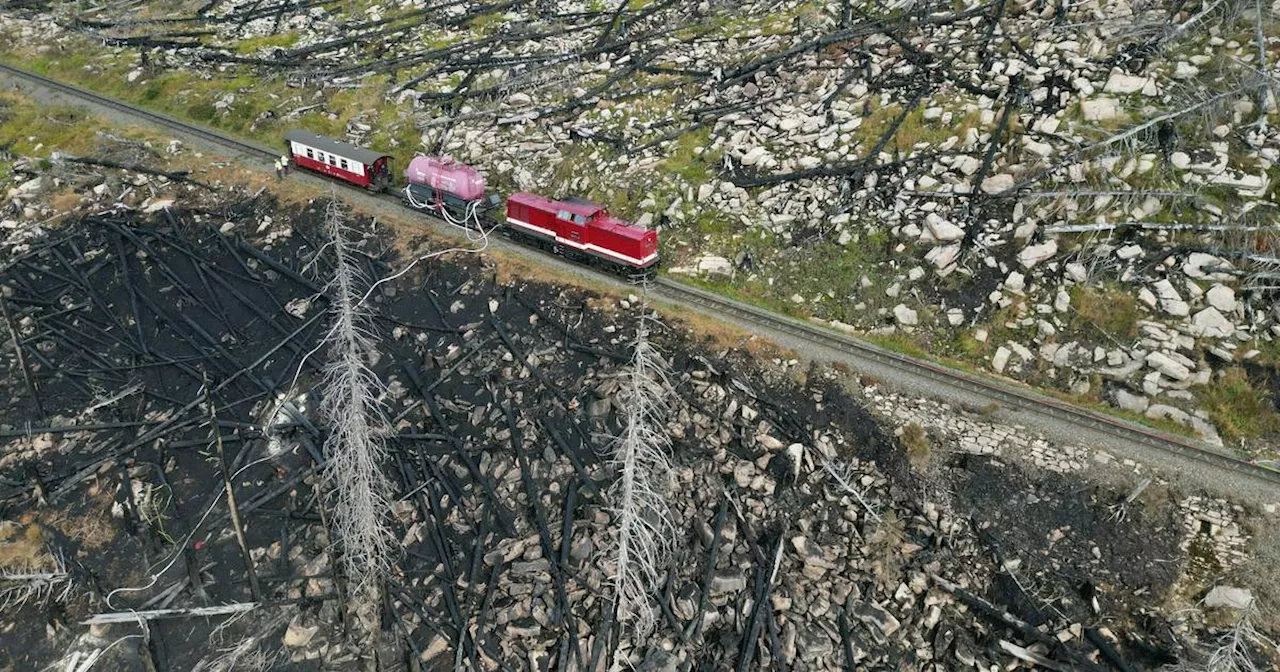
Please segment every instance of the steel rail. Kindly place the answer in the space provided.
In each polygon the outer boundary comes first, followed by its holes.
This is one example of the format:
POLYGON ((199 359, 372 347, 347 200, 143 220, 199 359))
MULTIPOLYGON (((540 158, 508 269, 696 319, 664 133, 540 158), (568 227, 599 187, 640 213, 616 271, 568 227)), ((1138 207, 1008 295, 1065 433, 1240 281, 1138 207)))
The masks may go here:
MULTIPOLYGON (((660 276, 654 283, 658 293, 676 304, 698 308, 768 329, 840 352, 848 357, 869 362, 970 393, 1015 409, 1026 411, 1182 457, 1203 464, 1253 478, 1272 486, 1280 486, 1280 472, 1204 447, 1191 440, 1165 433, 1067 403, 1049 396, 1018 388, 992 379, 890 351, 857 338, 725 297, 660 276)), ((216 131, 106 97, 85 89, 0 63, 0 71, 66 95, 103 106, 244 154, 274 161, 279 155, 266 147, 228 137, 216 131)), ((400 199, 391 194, 376 194, 352 185, 341 185, 364 195, 399 204, 400 199)), ((439 222, 437 218, 421 212, 426 218, 439 222)), ((597 274, 593 270, 582 268, 586 272, 597 274)))
POLYGON ((0 72, 22 79, 37 83, 44 87, 72 97, 79 98, 126 114, 130 116, 142 118, 153 124, 167 127, 198 138, 210 143, 234 149, 238 152, 273 159, 277 159, 280 155, 265 147, 230 138, 215 131, 192 123, 181 121, 170 116, 146 110, 73 85, 68 84, 0 62, 0 72))
POLYGON ((862 340, 709 292, 668 278, 659 278, 655 284, 671 300, 756 324, 854 357, 957 388, 1020 410, 1025 410, 1172 453, 1206 464, 1280 485, 1280 472, 1197 445, 1191 441, 1070 404, 1046 395, 1020 389, 980 376, 890 351, 862 340))

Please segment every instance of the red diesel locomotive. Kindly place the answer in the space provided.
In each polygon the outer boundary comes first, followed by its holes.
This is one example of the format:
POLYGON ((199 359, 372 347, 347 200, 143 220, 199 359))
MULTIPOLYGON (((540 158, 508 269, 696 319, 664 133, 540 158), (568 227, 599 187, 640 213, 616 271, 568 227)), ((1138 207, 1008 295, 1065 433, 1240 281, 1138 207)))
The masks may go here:
MULTIPOLYGON (((655 269, 659 261, 657 232, 612 217, 602 205, 576 199, 557 200, 519 191, 506 201, 505 220, 498 224, 512 237, 548 248, 560 255, 628 273, 646 273, 655 269)), ((413 209, 430 212, 456 225, 484 230, 496 222, 500 198, 496 195, 485 195, 485 177, 472 167, 446 159, 417 155, 405 171, 406 186, 401 190, 404 204, 413 209)), ((293 164, 373 191, 385 192, 393 186, 388 155, 295 129, 284 136, 293 164)))
POLYGON ((603 206, 583 200, 571 199, 559 201, 524 192, 519 192, 508 196, 506 210, 506 225, 508 229, 530 238, 548 244, 556 251, 567 256, 602 259, 606 262, 637 269, 649 269, 658 261, 657 235, 655 231, 635 226, 611 216, 603 206))

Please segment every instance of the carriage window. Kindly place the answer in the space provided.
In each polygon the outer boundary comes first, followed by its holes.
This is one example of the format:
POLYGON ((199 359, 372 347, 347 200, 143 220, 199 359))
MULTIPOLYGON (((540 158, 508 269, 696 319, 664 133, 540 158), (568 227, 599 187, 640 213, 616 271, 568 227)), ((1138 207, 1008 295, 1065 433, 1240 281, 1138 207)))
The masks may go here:
POLYGON ((346 159, 341 159, 339 163, 340 163, 340 167, 344 170, 348 170, 348 163, 346 159))
POLYGON ((338 165, 337 164, 337 158, 333 155, 328 155, 328 161, 329 165, 334 166, 338 165))
POLYGON ((307 158, 311 159, 315 159, 312 148, 307 148, 306 150, 306 154, 307 158))

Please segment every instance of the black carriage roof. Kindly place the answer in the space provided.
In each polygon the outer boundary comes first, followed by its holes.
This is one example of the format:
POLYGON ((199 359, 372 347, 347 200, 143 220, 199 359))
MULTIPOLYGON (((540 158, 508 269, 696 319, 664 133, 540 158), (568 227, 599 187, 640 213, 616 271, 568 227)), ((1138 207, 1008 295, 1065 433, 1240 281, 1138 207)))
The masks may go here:
POLYGON ((285 134, 285 139, 292 142, 296 142, 315 149, 361 163, 368 165, 373 163, 378 159, 388 155, 342 142, 333 140, 299 129, 294 129, 285 134))

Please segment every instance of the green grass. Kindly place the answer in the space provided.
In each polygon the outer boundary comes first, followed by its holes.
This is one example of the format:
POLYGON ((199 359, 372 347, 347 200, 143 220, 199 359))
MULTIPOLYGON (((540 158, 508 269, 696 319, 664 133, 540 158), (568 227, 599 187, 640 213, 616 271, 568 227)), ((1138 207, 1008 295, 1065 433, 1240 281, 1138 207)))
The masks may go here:
MULTIPOLYGON (((923 115, 925 107, 934 105, 937 101, 928 105, 920 104, 906 115, 893 136, 885 146, 883 151, 894 151, 909 152, 917 143, 926 142, 932 145, 941 143, 953 136, 963 139, 969 128, 977 126, 981 118, 980 111, 954 111, 950 123, 944 124, 941 119, 924 121, 923 115)), ((895 103, 882 107, 874 107, 871 113, 851 135, 859 144, 859 151, 868 152, 875 146, 881 136, 901 113, 903 108, 901 104, 895 103)))
POLYGON ((1208 413, 1224 439, 1233 440, 1252 438, 1275 432, 1280 432, 1280 416, 1275 411, 1267 394, 1255 388, 1245 371, 1240 368, 1231 368, 1222 372, 1217 379, 1208 385, 1202 397, 1203 406, 1208 413))
POLYGON ((914 357, 926 359, 936 359, 936 356, 932 355, 915 339, 910 335, 900 332, 889 334, 868 334, 864 336, 865 339, 888 350, 914 357))
POLYGON ((1114 285, 1104 285, 1101 289, 1083 285, 1076 285, 1070 289, 1071 305, 1074 311, 1072 315, 1072 328, 1083 331, 1100 330, 1110 336, 1120 340, 1132 339, 1137 335, 1139 318, 1137 300, 1133 295, 1114 285))
POLYGON ((711 128, 705 127, 698 130, 686 133, 676 140, 673 148, 661 164, 663 169, 679 176, 695 186, 703 184, 710 180, 714 174, 714 167, 720 155, 716 153, 713 157, 707 149, 711 143, 711 128), (704 149, 701 154, 696 154, 695 150, 700 147, 704 149))
MULTIPOLYGON (((815 317, 855 324, 866 323, 865 315, 898 301, 885 296, 879 273, 880 263, 890 254, 887 235, 879 233, 864 235, 859 243, 841 246, 831 241, 822 241, 794 249, 781 243, 774 234, 762 229, 743 229, 737 220, 723 215, 703 213, 693 220, 693 226, 664 232, 666 253, 672 257, 684 248, 718 254, 733 259, 744 252, 755 261, 757 268, 771 268, 770 272, 739 272, 732 282, 725 279, 700 278, 695 281, 710 289, 801 318, 815 317), (859 280, 865 273, 874 285, 866 289, 859 288, 859 280), (866 313, 853 311, 858 302, 866 303, 866 313), (806 303, 796 304, 790 298, 797 294, 805 298, 806 303), (826 297, 816 302, 811 301, 818 296, 826 297)), ((927 318, 926 311, 921 314, 922 321, 927 318)))
POLYGON ((235 48, 236 53, 243 55, 250 55, 264 48, 285 48, 292 47, 297 41, 298 37, 297 33, 281 33, 274 35, 267 35, 243 39, 236 43, 235 48))
MULTIPOLYGON (((421 144, 410 118, 403 116, 384 96, 390 84, 388 77, 372 77, 360 88, 326 91, 321 98, 298 99, 298 90, 288 87, 282 78, 264 78, 241 69, 230 69, 218 78, 207 80, 185 70, 146 74, 131 84, 124 77, 138 65, 133 55, 119 56, 99 53, 96 45, 83 39, 62 51, 28 52, 12 41, 0 47, 0 60, 61 81, 85 84, 95 92, 180 118, 205 124, 236 136, 276 147, 284 133, 295 127, 333 137, 344 135, 346 121, 360 114, 375 130, 367 145, 391 153, 399 167, 407 164, 421 144), (290 109, 319 102, 319 106, 288 122, 281 119, 290 109), (214 105, 230 93, 235 99, 222 113, 214 105), (274 118, 263 117, 268 110, 275 112, 274 118)), ((283 42, 286 36, 278 35, 269 40, 257 38, 263 45, 283 42)))
POLYGON ((32 105, 15 95, 8 93, 0 93, 0 147, 6 147, 15 154, 35 155, 37 146, 42 146, 43 153, 55 149, 72 154, 82 154, 91 150, 96 142, 95 132, 103 127, 98 121, 78 109, 32 105))

